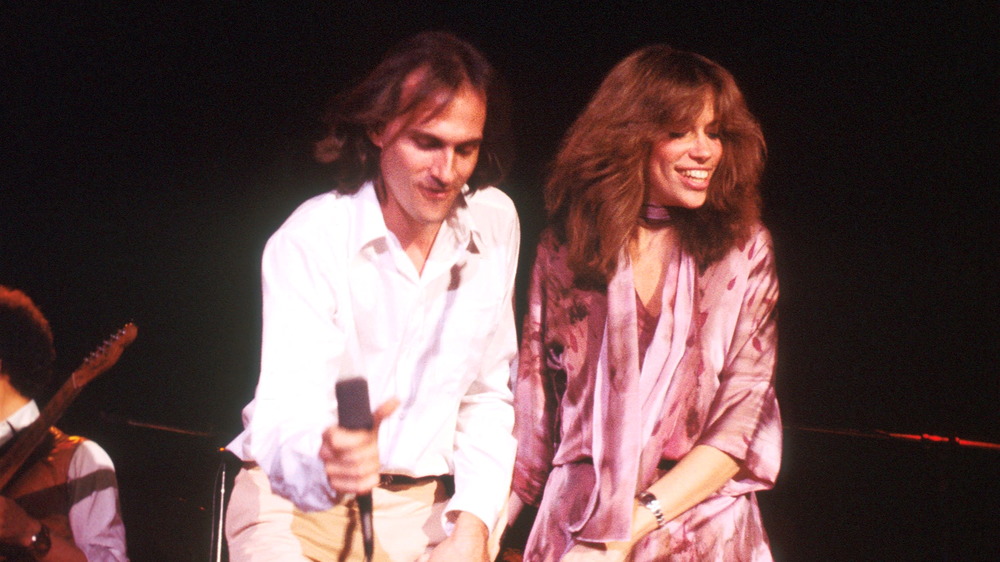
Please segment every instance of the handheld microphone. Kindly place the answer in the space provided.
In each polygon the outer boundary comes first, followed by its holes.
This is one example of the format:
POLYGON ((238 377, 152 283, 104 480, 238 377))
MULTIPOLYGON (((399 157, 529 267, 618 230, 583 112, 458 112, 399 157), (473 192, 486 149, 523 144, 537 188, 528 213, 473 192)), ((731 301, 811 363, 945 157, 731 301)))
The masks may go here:
MULTIPOLYGON (((335 389, 338 406, 339 425, 344 428, 356 430, 361 429, 372 430, 374 422, 370 408, 367 380, 358 377, 337 381, 335 389)), ((360 520, 366 560, 371 561, 374 549, 374 541, 372 517, 372 498, 371 493, 357 495, 356 500, 359 508, 360 520)))

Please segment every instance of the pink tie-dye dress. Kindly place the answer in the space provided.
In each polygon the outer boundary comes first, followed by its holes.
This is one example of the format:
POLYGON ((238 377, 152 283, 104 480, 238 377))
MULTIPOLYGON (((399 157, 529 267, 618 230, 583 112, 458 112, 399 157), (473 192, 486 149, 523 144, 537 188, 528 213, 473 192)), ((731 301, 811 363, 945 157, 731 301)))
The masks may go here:
POLYGON ((543 234, 534 266, 517 377, 514 384, 518 450, 513 483, 514 492, 526 503, 540 506, 523 558, 528 562, 558 560, 577 540, 603 542, 628 538, 634 495, 660 477, 660 461, 680 459, 697 444, 715 447, 738 461, 741 471, 715 494, 647 536, 633 550, 633 560, 768 560, 772 558, 753 491, 772 488, 781 462, 781 423, 773 385, 776 344, 775 309, 778 292, 770 235, 759 225, 748 240, 702 271, 689 256, 677 249, 666 270, 663 306, 648 348, 640 351, 639 318, 630 266, 624 258, 605 292, 574 288, 564 250, 550 231, 543 234))

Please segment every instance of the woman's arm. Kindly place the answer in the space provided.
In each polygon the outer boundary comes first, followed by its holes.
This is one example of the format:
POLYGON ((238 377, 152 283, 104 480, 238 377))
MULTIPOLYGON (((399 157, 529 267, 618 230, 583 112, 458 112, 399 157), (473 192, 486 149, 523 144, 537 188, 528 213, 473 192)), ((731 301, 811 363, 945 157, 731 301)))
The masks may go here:
MULTIPOLYGON (((705 445, 697 445, 673 467, 646 490, 657 498, 665 521, 669 521, 701 502, 717 491, 738 472, 739 466, 733 458, 713 447, 705 445)), ((636 502, 633 514, 632 545, 657 527, 657 523, 652 511, 636 502)))
MULTIPOLYGON (((710 446, 697 445, 669 471, 656 481, 646 490, 657 498, 665 521, 670 521, 713 494, 738 472, 740 466, 730 456, 710 446)), ((563 561, 612 560, 625 560, 633 547, 646 535, 657 529, 657 521, 652 511, 634 500, 631 537, 629 541, 614 542, 603 544, 577 544, 563 557, 563 561)))
POLYGON ((528 309, 525 320, 519 357, 519 368, 514 383, 515 433, 518 443, 512 486, 512 496, 519 499, 511 506, 516 513, 511 513, 512 521, 522 505, 536 505, 540 501, 555 450, 553 442, 554 437, 557 403, 551 384, 546 384, 543 321, 546 297, 545 287, 547 273, 545 265, 550 257, 549 248, 544 237, 540 243, 532 272, 528 298, 528 309))

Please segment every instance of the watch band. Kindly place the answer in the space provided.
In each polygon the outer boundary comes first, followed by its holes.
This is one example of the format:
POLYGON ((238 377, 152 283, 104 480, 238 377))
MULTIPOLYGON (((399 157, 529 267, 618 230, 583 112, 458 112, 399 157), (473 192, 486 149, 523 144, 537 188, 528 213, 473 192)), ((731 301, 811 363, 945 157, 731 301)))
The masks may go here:
POLYGON ((42 522, 39 531, 32 536, 29 548, 33 555, 37 558, 42 558, 48 553, 51 548, 51 538, 49 528, 42 522))
POLYGON ((636 498, 642 506, 649 510, 655 517, 657 524, 657 528, 662 528, 666 523, 666 521, 660 504, 655 495, 647 491, 644 491, 637 494, 636 498))

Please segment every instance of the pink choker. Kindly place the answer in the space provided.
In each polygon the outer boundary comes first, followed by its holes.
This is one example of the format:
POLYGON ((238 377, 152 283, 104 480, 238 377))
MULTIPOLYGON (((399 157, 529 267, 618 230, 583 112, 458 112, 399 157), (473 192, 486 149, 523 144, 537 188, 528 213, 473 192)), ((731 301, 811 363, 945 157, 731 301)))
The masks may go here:
POLYGON ((641 208, 640 217, 643 220, 648 224, 655 225, 665 225, 670 223, 672 219, 670 209, 669 207, 665 206, 647 204, 643 204, 641 208))

